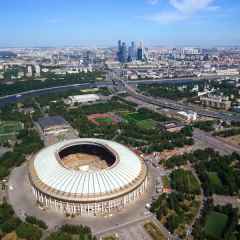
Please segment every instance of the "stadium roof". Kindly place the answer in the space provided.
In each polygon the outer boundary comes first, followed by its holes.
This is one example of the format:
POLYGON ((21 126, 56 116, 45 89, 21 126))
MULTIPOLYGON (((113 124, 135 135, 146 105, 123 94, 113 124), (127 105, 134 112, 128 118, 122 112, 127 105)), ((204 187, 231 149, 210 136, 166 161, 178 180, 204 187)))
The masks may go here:
POLYGON ((138 184, 141 179, 146 177, 146 168, 142 160, 133 152, 126 147, 113 141, 98 139, 75 139, 72 140, 61 142, 46 148, 39 152, 35 158, 33 164, 34 171, 36 176, 33 180, 36 178, 42 183, 38 185, 42 185, 44 189, 51 189, 51 192, 57 193, 62 193, 63 196, 80 196, 83 198, 87 198, 95 196, 99 196, 100 197, 107 194, 115 193, 129 187, 136 187, 135 184, 138 184), (104 169, 98 169, 85 171, 65 168, 60 162, 58 153, 65 148, 76 145, 82 145, 84 144, 101 145, 108 149, 115 154, 117 160, 115 162, 112 166, 104 169))

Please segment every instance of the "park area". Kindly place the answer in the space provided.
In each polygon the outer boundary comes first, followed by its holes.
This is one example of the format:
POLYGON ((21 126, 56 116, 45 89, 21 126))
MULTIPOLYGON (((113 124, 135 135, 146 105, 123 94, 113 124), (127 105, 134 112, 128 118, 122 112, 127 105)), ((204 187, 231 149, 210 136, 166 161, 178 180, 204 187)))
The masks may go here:
POLYGON ((211 237, 214 239, 221 239, 221 237, 226 226, 228 221, 228 216, 224 214, 217 212, 213 211, 208 214, 207 219, 204 230, 207 236, 211 237))
POLYGON ((222 188, 222 183, 217 173, 215 172, 207 172, 208 180, 209 180, 209 184, 212 190, 213 189, 216 193, 217 191, 217 190, 222 188))
POLYGON ((24 128, 24 126, 21 122, 7 121, 3 121, 5 122, 0 122, 0 143, 5 142, 14 138, 18 132, 24 128))
POLYGON ((134 112, 132 113, 128 112, 127 114, 127 112, 123 114, 123 117, 127 123, 134 124, 135 124, 140 128, 148 130, 156 129, 155 128, 157 124, 156 121, 155 121, 147 116, 143 113, 139 112, 134 112))

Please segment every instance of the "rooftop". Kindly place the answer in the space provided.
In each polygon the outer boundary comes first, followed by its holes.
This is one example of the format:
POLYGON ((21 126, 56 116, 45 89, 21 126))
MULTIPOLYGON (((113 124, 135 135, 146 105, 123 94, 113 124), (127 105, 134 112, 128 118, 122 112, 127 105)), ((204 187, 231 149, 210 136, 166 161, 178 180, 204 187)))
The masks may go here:
MULTIPOLYGON (((84 201, 85 200, 89 201, 90 198, 96 199, 105 198, 110 196, 120 195, 124 192, 136 187, 143 182, 147 174, 147 169, 142 160, 133 152, 126 147, 115 142, 101 139, 74 139, 55 144, 41 150, 30 163, 31 182, 42 191, 52 195, 55 194, 62 199, 66 198, 72 200, 76 199, 84 201), (106 149, 113 154, 117 158, 112 163, 108 162, 108 166, 89 166, 89 159, 85 157, 80 159, 86 164, 82 166, 77 165, 71 166, 63 164, 64 159, 61 160, 62 151, 72 151, 72 147, 86 150, 85 147, 89 148, 91 144, 91 151, 96 150, 96 147, 106 149)), ((80 162, 78 161, 71 161, 70 164, 80 162)), ((101 157, 101 153, 96 155, 101 157)))
POLYGON ((38 122, 41 127, 41 128, 45 129, 50 127, 62 125, 69 125, 68 123, 63 117, 59 116, 52 116, 50 117, 46 117, 40 118, 39 117, 38 122))

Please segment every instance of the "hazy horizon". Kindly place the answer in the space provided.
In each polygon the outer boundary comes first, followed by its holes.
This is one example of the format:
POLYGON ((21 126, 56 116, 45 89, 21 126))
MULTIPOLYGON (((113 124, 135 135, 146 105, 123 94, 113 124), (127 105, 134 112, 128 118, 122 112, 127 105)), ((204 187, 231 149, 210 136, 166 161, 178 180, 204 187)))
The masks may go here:
POLYGON ((125 0, 119 2, 108 0, 99 1, 95 0, 91 0, 86 2, 74 0, 65 1, 63 0, 42 1, 26 0, 24 1, 13 0, 9 1, 3 1, 1 5, 2 11, 0 17, 0 26, 1 30, 0 47, 15 47, 52 46, 56 47, 67 46, 115 46, 118 39, 132 41, 144 41, 146 45, 151 46, 203 46, 201 47, 212 46, 239 45, 240 41, 240 33, 239 29, 240 19, 238 15, 240 8, 240 2, 223 0, 134 0, 130 2, 125 0))

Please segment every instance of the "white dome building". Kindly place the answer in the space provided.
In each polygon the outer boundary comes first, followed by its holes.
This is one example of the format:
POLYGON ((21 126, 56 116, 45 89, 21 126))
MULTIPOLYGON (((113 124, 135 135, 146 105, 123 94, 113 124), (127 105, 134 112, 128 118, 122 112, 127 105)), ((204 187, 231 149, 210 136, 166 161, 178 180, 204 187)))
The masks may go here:
POLYGON ((65 141, 48 147, 42 150, 30 161, 29 168, 29 177, 35 197, 44 206, 66 213, 81 215, 91 215, 108 214, 115 210, 123 208, 130 203, 136 200, 145 192, 147 185, 147 169, 142 159, 129 149, 123 145, 110 141, 98 139, 75 139, 73 140, 65 141))

